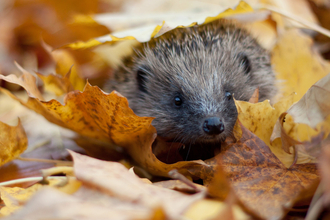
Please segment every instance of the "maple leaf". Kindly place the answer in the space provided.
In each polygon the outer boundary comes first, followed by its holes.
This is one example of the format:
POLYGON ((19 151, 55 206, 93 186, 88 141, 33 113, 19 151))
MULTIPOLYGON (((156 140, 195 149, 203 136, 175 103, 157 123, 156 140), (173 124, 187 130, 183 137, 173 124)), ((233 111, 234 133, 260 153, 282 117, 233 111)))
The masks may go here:
MULTIPOLYGON (((285 167, 283 163, 274 155, 265 143, 247 129, 242 126, 243 134, 242 138, 236 143, 229 144, 223 147, 221 153, 217 156, 216 160, 210 161, 214 164, 219 163, 231 184, 233 190, 240 201, 249 209, 253 210, 255 213, 263 218, 282 218, 287 212, 282 207, 289 202, 294 200, 297 195, 315 181, 319 179, 316 169, 316 164, 303 164, 295 165, 289 169, 285 167)), ((212 186, 213 188, 218 186, 212 186)))

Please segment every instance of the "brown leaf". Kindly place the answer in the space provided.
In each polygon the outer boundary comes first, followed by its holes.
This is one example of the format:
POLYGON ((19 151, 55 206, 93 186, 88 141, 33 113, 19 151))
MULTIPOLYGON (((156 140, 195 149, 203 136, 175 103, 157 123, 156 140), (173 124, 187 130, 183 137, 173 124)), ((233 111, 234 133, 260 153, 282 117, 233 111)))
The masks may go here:
POLYGON ((237 143, 233 143, 223 147, 222 152, 218 155, 217 159, 224 169, 227 177, 231 181, 231 185, 239 199, 243 202, 245 206, 264 218, 280 218, 284 216, 285 212, 282 206, 292 200, 298 195, 300 191, 307 187, 314 181, 318 179, 315 164, 302 164, 293 166, 291 169, 287 169, 271 151, 267 145, 244 127, 242 127, 243 132, 243 136, 237 143))
POLYGON ((36 77, 35 77, 16 63, 16 65, 21 72, 23 73, 22 76, 18 78, 17 76, 12 74, 12 75, 5 76, 0 74, 0 79, 2 79, 8 82, 16 84, 21 86, 26 90, 30 97, 32 97, 36 98, 40 100, 43 100, 43 98, 36 84, 36 77))
POLYGON ((72 152, 70 152, 74 161, 74 168, 76 177, 85 184, 98 189, 102 192, 115 197, 121 200, 132 202, 151 208, 156 206, 160 206, 164 208, 166 214, 173 218, 177 218, 182 212, 194 202, 203 198, 205 194, 201 193, 192 196, 188 196, 178 192, 159 187, 149 184, 147 184, 131 173, 121 164, 114 162, 108 162, 102 161, 72 152))
POLYGON ((153 183, 153 185, 160 187, 161 187, 174 190, 181 192, 188 193, 194 193, 199 192, 195 190, 197 189, 200 191, 205 190, 205 187, 201 185, 193 183, 190 184, 193 184, 195 188, 192 187, 186 184, 179 180, 167 180, 165 181, 161 181, 153 183))
POLYGON ((319 165, 320 173, 323 182, 324 190, 326 197, 325 196, 325 201, 329 206, 330 202, 330 174, 329 170, 330 164, 330 135, 324 142, 322 145, 323 145, 323 152, 322 152, 319 165))
POLYGON ((28 143, 27 137, 23 127, 21 124, 20 119, 17 126, 10 126, 0 121, 0 166, 14 159, 24 152, 27 147, 28 143))
POLYGON ((257 87, 249 100, 249 103, 258 103, 259 99, 259 86, 258 89, 257 87))

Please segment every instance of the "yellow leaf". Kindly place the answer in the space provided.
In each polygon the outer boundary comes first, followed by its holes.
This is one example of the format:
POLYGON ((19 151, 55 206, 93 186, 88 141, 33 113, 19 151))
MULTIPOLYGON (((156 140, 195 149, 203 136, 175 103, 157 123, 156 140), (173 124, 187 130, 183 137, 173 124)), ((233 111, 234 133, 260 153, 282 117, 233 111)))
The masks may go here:
POLYGON ((279 39, 278 44, 273 48, 272 62, 279 81, 284 82, 280 86, 282 92, 284 96, 288 95, 296 91, 297 96, 295 96, 294 101, 298 101, 307 91, 313 84, 330 72, 330 67, 329 63, 325 61, 314 51, 312 51, 312 39, 299 33, 298 30, 291 30, 284 33, 279 39))
POLYGON ((51 92, 55 93, 56 96, 60 96, 67 93, 71 91, 73 91, 73 87, 69 79, 71 71, 71 68, 68 73, 63 77, 60 75, 50 74, 46 76, 43 75, 38 73, 37 74, 42 80, 43 81, 45 90, 51 92))
POLYGON ((48 185, 44 185, 37 183, 26 189, 18 187, 0 187, 0 191, 1 199, 6 206, 1 209, 0 214, 6 216, 12 213, 23 206, 25 202, 26 202, 38 191, 42 188, 46 187, 51 186, 59 190, 68 194, 72 194, 78 190, 81 186, 81 182, 72 177, 65 179, 50 179, 48 185))
MULTIPOLYGON (((280 114, 284 112, 291 106, 293 102, 294 94, 290 94, 292 95, 283 98, 272 107, 268 100, 255 104, 247 102, 234 100, 236 104, 238 111, 238 120, 248 129, 256 135, 262 140, 271 148, 270 139, 271 135, 273 131, 274 126, 280 114)), ((235 130, 238 130, 237 133, 241 133, 239 127, 236 122, 235 130)))
POLYGON ((19 121, 17 126, 10 126, 2 122, 0 122, 0 166, 14 159, 24 152, 27 147, 28 143, 27 137, 23 127, 22 126, 20 121, 19 121))
MULTIPOLYGON (((233 15, 245 13, 252 12, 253 10, 248 4, 241 0, 238 4, 235 2, 227 2, 223 8, 219 4, 215 7, 221 8, 219 15, 213 16, 207 16, 207 13, 203 13, 197 18, 193 16, 197 14, 194 12, 189 16, 182 18, 182 20, 179 19, 166 23, 166 19, 162 25, 153 25, 142 27, 140 29, 134 28, 130 30, 125 30, 121 32, 113 33, 107 37, 103 37, 85 42, 76 42, 65 46, 74 49, 79 49, 83 48, 85 49, 94 46, 99 45, 105 42, 115 42, 125 40, 137 40, 140 42, 144 42, 148 41, 153 37, 157 37, 166 32, 175 28, 189 27, 196 24, 208 23, 215 20, 233 15), (234 9, 230 8, 233 7, 234 9)), ((99 22, 99 23, 109 27, 109 23, 113 22, 113 20, 99 19, 96 17, 93 19, 99 22)))
POLYGON ((70 79, 70 81, 73 86, 74 89, 77 90, 82 91, 85 85, 85 80, 80 77, 78 70, 78 65, 73 56, 67 51, 63 49, 58 49, 60 50, 53 51, 52 54, 54 59, 56 63, 56 73, 63 76, 64 77, 68 72, 71 68, 70 79))

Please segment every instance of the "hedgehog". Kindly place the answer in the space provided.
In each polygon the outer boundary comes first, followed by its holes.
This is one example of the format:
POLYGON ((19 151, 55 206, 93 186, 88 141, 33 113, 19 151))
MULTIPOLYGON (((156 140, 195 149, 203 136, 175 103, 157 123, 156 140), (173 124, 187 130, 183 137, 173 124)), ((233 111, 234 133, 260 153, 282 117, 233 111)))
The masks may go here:
MULTIPOLYGON (((228 137, 233 137, 233 129, 238 115, 234 99, 248 101, 256 89, 259 88, 259 101, 273 98, 277 91, 275 84, 275 75, 271 67, 270 55, 247 30, 237 24, 227 20, 218 20, 207 24, 185 28, 177 28, 138 46, 131 56, 124 58, 123 63, 114 73, 107 83, 105 89, 107 91, 117 90, 128 99, 130 108, 138 115, 155 117, 152 124, 156 129, 159 136, 169 141, 182 143, 188 150, 201 146, 204 150, 213 146, 219 146, 228 137)), ((192 159, 203 159, 198 154, 192 159)))

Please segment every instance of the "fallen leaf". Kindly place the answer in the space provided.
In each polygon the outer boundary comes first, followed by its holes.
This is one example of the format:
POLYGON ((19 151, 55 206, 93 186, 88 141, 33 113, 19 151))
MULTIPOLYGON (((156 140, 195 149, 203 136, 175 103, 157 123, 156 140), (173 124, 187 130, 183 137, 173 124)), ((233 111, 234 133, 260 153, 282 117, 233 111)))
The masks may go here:
POLYGON ((112 198, 106 198, 100 201, 100 196, 98 193, 96 199, 90 196, 97 194, 96 192, 90 193, 81 198, 66 194, 49 187, 45 187, 39 191, 29 200, 24 207, 6 218, 4 218, 5 220, 18 219, 53 219, 57 218, 70 219, 107 219, 111 216, 112 219, 150 219, 153 213, 150 210, 140 206, 127 204, 123 206, 122 201, 112 198))
POLYGON ((56 64, 55 70, 58 75, 62 75, 64 78, 68 73, 69 70, 70 74, 70 82, 75 90, 83 91, 85 85, 86 84, 84 79, 82 79, 81 74, 79 71, 79 66, 72 54, 71 54, 67 51, 63 49, 57 49, 59 50, 52 51, 51 54, 56 64))
POLYGON ((0 166, 14 159, 24 152, 27 147, 28 143, 27 137, 23 127, 21 124, 20 119, 17 126, 10 126, 0 121, 0 166))
MULTIPOLYGON (((87 41, 93 38, 102 36, 110 33, 110 30, 106 27, 94 21, 92 17, 88 16, 79 15, 75 15, 73 18, 65 22, 65 26, 59 30, 53 33, 45 33, 44 31, 43 38, 46 42, 54 48, 60 48, 60 47, 73 42, 80 41, 82 42, 87 41)), ((84 3, 79 3, 82 4, 84 3)))
POLYGON ((321 155, 319 164, 320 174, 322 178, 322 182, 324 189, 325 196, 324 201, 325 202, 328 204, 330 204, 330 177, 329 173, 330 159, 330 139, 329 137, 324 141, 322 151, 323 149, 323 151, 321 155))
POLYGON ((286 168, 278 158, 274 155, 266 144, 255 135, 242 126, 243 134, 241 139, 236 143, 229 144, 223 147, 221 152, 217 157, 218 162, 221 164, 227 177, 231 181, 231 186, 241 202, 249 209, 253 211, 263 218, 282 218, 287 212, 281 207, 294 199, 303 189, 308 187, 313 182, 319 178, 316 172, 316 164, 301 164, 293 166, 291 169, 286 168))
POLYGON ((85 184, 89 186, 98 188, 102 192, 122 200, 137 203, 147 207, 153 208, 158 206, 162 207, 167 215, 171 218, 178 218, 192 203, 201 199, 204 197, 203 193, 199 193, 195 195, 190 196, 174 191, 148 184, 147 184, 131 173, 122 165, 118 163, 102 161, 72 152, 70 152, 74 161, 74 168, 76 177, 85 184))
POLYGON ((5 76, 0 74, 0 79, 4 80, 8 82, 16 84, 21 86, 26 90, 29 95, 30 96, 36 98, 40 100, 43 100, 43 98, 37 86, 36 82, 36 77, 31 74, 16 63, 16 65, 21 72, 23 73, 21 77, 18 78, 17 76, 12 74, 12 75, 5 76))
POLYGON ((294 101, 298 101, 307 91, 313 84, 330 72, 330 67, 329 63, 321 58, 316 52, 312 50, 312 39, 298 32, 298 30, 288 30, 279 37, 277 45, 274 48, 272 52, 272 63, 276 73, 276 77, 281 83, 280 88, 283 96, 286 96, 296 92, 298 96, 295 96, 294 101))
MULTIPOLYGON (((312 11, 309 6, 308 1, 303 0, 303 1, 298 2, 300 3, 298 4, 293 0, 267 0, 263 2, 265 2, 282 10, 293 15, 300 17, 309 22, 316 23, 318 23, 316 16, 312 11)), ((292 27, 292 26, 300 28, 305 28, 305 26, 300 23, 295 21, 292 19, 284 17, 279 15, 273 14, 273 17, 276 22, 287 27, 292 27)))
POLYGON ((71 71, 71 68, 68 73, 63 77, 61 75, 51 74, 45 76, 39 73, 37 73, 38 77, 41 78, 44 84, 45 90, 51 92, 55 93, 56 96, 60 96, 67 93, 71 91, 73 91, 73 87, 69 79, 71 71))
POLYGON ((219 219, 224 219, 229 220, 233 219, 240 220, 251 219, 251 217, 244 212, 240 207, 236 205, 232 207, 228 207, 226 203, 214 200, 208 199, 203 199, 205 200, 198 201, 192 205, 184 215, 186 217, 189 219, 195 220, 202 219, 210 219, 214 220, 219 219), (232 216, 228 216, 226 212, 230 209, 232 216))
MULTIPOLYGON (((156 187, 161 187, 174 190, 181 192, 188 193, 195 193, 197 192, 196 189, 186 184, 179 180, 167 180, 165 181, 161 181, 153 183, 153 185, 158 186, 156 187)), ((199 191, 206 190, 204 186, 197 184, 192 183, 199 191)))
POLYGON ((293 152, 289 149, 293 146, 297 149, 298 157, 297 163, 308 162, 315 162, 320 152, 320 146, 319 144, 321 140, 329 135, 330 131, 330 106, 328 102, 330 93, 329 81, 330 79, 330 74, 315 83, 299 101, 291 106, 286 112, 281 114, 274 129, 271 139, 272 143, 276 138, 281 138, 282 148, 288 153, 293 152))
MULTIPOLYGON (((99 45, 106 42, 115 42, 125 40, 131 40, 135 39, 140 42, 147 42, 153 37, 157 37, 177 27, 188 27, 193 25, 207 23, 222 18, 238 14, 251 12, 254 10, 247 3, 242 1, 240 2, 236 1, 230 2, 222 2, 222 4, 211 4, 203 2, 197 2, 193 4, 189 1, 186 1, 186 6, 182 7, 182 15, 173 16, 172 14, 168 14, 166 19, 163 14, 159 17, 153 13, 153 15, 150 15, 143 18, 143 15, 139 14, 134 17, 130 14, 129 16, 122 16, 118 17, 118 15, 114 16, 110 14, 93 15, 93 19, 97 22, 107 27, 112 30, 120 30, 116 32, 112 32, 109 36, 97 38, 86 42, 78 42, 67 45, 69 47, 75 49, 87 48, 99 45), (133 29, 121 30, 129 25, 130 28, 132 20, 136 22, 133 29), (150 17, 154 17, 154 22, 150 21, 150 17), (191 5, 190 10, 187 10, 187 5, 191 5), (141 22, 144 26, 140 24, 141 22)), ((182 2, 171 1, 175 5, 184 3, 182 2)), ((166 7, 168 7, 168 2, 165 2, 166 7)))
POLYGON ((253 103, 254 104, 259 102, 259 88, 255 89, 255 90, 248 102, 251 103, 253 103))
MULTIPOLYGON (((0 187, 1 199, 4 203, 5 207, 0 210, 0 214, 7 216, 14 213, 19 209, 23 207, 26 202, 35 194, 41 189, 47 187, 43 185, 38 183, 25 189, 18 187, 0 187)), ((48 182, 48 186, 54 187, 58 189, 62 192, 69 194, 71 194, 77 191, 82 184, 74 178, 71 177, 64 180, 62 179, 50 179, 48 182)))
MULTIPOLYGON (((114 144, 124 148, 138 164, 154 175, 167 176, 169 171, 176 168, 181 173, 186 176, 205 179, 213 172, 208 165, 201 161, 184 161, 173 164, 166 164, 158 160, 152 151, 152 144, 156 136, 156 130, 151 124, 153 118, 136 116, 128 106, 127 99, 123 97, 114 91, 110 94, 106 94, 96 86, 92 87, 88 82, 83 92, 73 91, 66 95, 64 101, 64 105, 55 100, 43 101, 43 102, 30 96, 27 102, 22 101, 7 90, 0 88, 2 92, 17 100, 23 105, 42 115, 49 121, 58 125, 72 130, 83 136, 107 143, 109 148, 114 144)), ((108 151, 106 146, 95 151, 93 145, 84 145, 86 151, 91 152, 101 153, 101 155, 92 155, 96 157, 105 157, 104 153, 108 151)))
MULTIPOLYGON (((269 102, 269 100, 265 100, 264 102, 256 103, 250 103, 242 101, 234 100, 237 107, 238 113, 238 120, 248 129, 256 135, 262 140, 271 148, 270 139, 271 135, 276 122, 281 113, 285 112, 292 104, 294 97, 294 93, 288 96, 281 99, 272 107, 269 102)), ((237 133, 236 138, 239 139, 241 134, 239 123, 238 125, 238 121, 235 126, 235 133, 237 133)))
POLYGON ((287 112, 289 114, 293 117, 295 123, 301 123, 309 125, 312 128, 316 128, 317 125, 325 121, 325 120, 330 114, 330 102, 329 104, 330 96, 330 74, 328 74, 313 85, 309 89, 300 100, 288 109, 287 112))

